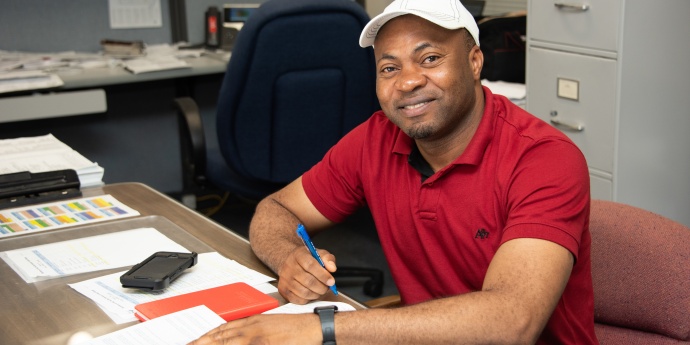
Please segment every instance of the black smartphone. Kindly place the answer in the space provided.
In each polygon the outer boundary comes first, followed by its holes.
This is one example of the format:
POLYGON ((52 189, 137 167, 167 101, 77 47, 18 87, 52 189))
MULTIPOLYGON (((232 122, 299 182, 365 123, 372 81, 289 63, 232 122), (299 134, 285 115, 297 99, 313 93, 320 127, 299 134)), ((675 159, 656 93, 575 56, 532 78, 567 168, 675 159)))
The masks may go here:
POLYGON ((134 266, 119 278, 123 287, 128 288, 135 288, 151 290, 162 290, 168 287, 173 280, 180 276, 183 271, 197 263, 197 252, 188 253, 170 252, 156 252, 140 263, 134 266))

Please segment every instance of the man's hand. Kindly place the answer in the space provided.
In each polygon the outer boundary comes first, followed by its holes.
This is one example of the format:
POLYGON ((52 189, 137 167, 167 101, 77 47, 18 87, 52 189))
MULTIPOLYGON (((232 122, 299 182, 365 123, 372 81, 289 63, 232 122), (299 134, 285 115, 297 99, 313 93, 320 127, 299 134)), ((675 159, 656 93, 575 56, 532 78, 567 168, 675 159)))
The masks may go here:
POLYGON ((228 345, 233 344, 256 344, 307 345, 311 344, 318 345, 322 343, 322 335, 318 316, 314 314, 299 314, 297 315, 258 315, 229 322, 212 330, 189 345, 197 345, 220 344, 228 345))
POLYGON ((295 249, 288 257, 279 271, 278 290, 283 297, 290 302, 297 304, 304 304, 310 301, 315 300, 329 291, 329 287, 336 283, 331 273, 336 271, 335 256, 325 250, 319 249, 318 251, 327 269, 324 269, 310 253, 306 247, 302 246, 295 249))

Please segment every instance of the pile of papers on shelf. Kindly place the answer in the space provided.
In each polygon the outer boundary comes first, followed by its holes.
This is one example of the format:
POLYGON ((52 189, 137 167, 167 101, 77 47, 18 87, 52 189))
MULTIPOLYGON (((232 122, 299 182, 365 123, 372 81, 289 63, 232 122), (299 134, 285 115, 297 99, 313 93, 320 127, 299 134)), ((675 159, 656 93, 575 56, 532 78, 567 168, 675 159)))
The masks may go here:
MULTIPOLYGON (((201 48, 193 49, 185 42, 174 44, 146 44, 141 41, 125 41, 103 40, 103 51, 96 53, 77 52, 71 51, 48 53, 42 53, 0 50, 0 93, 15 92, 53 88, 62 86, 63 82, 57 73, 72 73, 87 69, 121 67, 134 74, 184 68, 191 68, 184 59, 200 57, 206 51, 201 48)), ((226 56, 220 57, 226 62, 229 58, 229 51, 226 56)))
POLYGON ((135 74, 175 69, 184 68, 190 68, 189 64, 181 58, 196 57, 201 56, 202 50, 180 50, 178 45, 161 44, 155 45, 146 45, 145 50, 145 56, 129 59, 124 59, 122 63, 125 69, 135 74))
POLYGON ((492 93, 502 95, 506 97, 516 105, 524 105, 526 102, 526 85, 521 83, 516 83, 501 81, 491 81, 484 79, 481 82, 482 84, 490 89, 492 93))
POLYGON ((145 46, 143 41, 125 41, 105 39, 101 41, 101 45, 103 49, 103 54, 118 57, 132 57, 143 56, 145 53, 145 46))
POLYGON ((78 53, 72 51, 56 53, 37 53, 8 51, 0 50, 0 94, 4 93, 46 89, 59 87, 64 84, 62 80, 56 73, 61 71, 78 70, 92 68, 113 66, 119 63, 114 58, 105 57, 100 54, 78 53))
POLYGON ((0 93, 41 89, 57 87, 62 86, 64 83, 60 77, 54 74, 46 73, 43 71, 11 71, 13 72, 0 73, 0 93))
POLYGON ((71 169, 75 170, 79 178, 81 187, 103 186, 104 169, 96 163, 89 160, 50 134, 42 136, 0 140, 0 174, 7 174, 27 171, 34 173, 71 169))

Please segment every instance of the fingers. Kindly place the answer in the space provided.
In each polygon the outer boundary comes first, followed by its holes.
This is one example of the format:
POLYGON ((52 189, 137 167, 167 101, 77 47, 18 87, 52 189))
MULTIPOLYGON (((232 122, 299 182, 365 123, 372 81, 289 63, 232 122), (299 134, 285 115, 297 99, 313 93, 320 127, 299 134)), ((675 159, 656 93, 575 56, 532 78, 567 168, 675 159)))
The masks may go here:
POLYGON ((325 250, 318 250, 327 271, 332 273, 332 272, 336 272, 337 268, 334 255, 325 250))
POLYGON ((226 323, 211 330, 204 335, 198 339, 188 344, 189 345, 200 345, 219 344, 228 343, 230 339, 237 338, 243 335, 240 331, 236 330, 246 325, 248 319, 240 319, 226 323))
POLYGON ((210 331, 189 345, 208 345, 213 344, 232 345, 266 344, 297 345, 309 344, 320 343, 321 333, 318 317, 313 314, 307 314, 289 315, 284 314, 280 315, 255 315, 250 317, 229 322, 210 331))
POLYGON ((335 280, 329 271, 335 271, 336 267, 335 262, 335 256, 324 250, 319 251, 327 269, 321 266, 317 260, 313 258, 306 248, 298 248, 288 258, 279 272, 278 289, 282 296, 292 303, 301 304, 317 299, 329 291, 329 287, 335 283, 335 280))
POLYGON ((258 334, 263 332, 261 325, 257 326, 257 317, 250 317, 231 321, 213 329, 198 339, 188 344, 189 345, 231 344, 245 344, 252 343, 251 339, 256 338, 258 334))

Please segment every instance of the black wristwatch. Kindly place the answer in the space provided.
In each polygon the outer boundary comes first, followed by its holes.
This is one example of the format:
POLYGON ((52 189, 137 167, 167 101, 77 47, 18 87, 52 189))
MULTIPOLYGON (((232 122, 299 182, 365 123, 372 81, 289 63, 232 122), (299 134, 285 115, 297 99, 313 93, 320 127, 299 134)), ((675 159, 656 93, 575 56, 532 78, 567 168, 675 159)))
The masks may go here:
POLYGON ((329 306, 314 307, 314 313, 319 315, 322 330, 323 338, 323 345, 336 345, 335 335, 334 320, 334 316, 338 309, 337 306, 333 305, 329 306))

